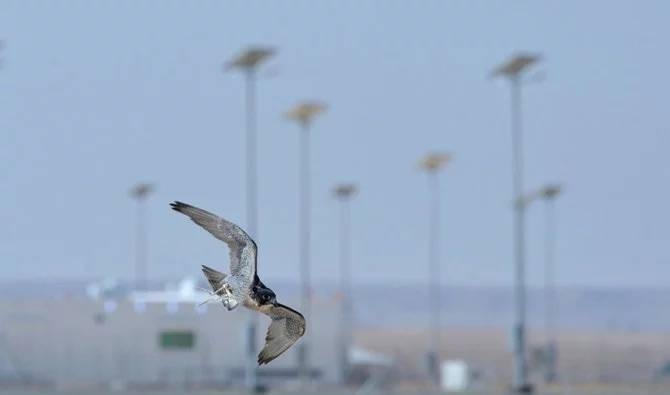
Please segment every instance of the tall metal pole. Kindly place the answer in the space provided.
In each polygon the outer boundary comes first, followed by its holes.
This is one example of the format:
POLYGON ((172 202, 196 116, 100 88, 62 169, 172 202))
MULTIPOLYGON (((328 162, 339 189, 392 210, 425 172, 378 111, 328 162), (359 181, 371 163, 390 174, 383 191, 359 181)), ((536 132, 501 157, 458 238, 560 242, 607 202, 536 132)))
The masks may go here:
POLYGON ((138 289, 145 289, 148 285, 148 267, 147 250, 146 207, 146 199, 153 190, 153 186, 142 182, 131 189, 130 194, 137 202, 137 214, 135 252, 135 287, 138 289))
POLYGON ((441 321, 440 323, 441 307, 440 283, 439 244, 439 218, 440 214, 438 172, 450 159, 449 155, 442 153, 433 153, 425 156, 419 164, 428 175, 429 209, 428 221, 429 241, 428 252, 429 296, 430 315, 429 324, 429 349, 427 355, 427 363, 430 378, 435 385, 439 385, 439 361, 440 339, 441 321))
POLYGON ((556 333, 556 296, 555 273, 555 246, 556 236, 554 202, 561 190, 560 186, 550 186, 543 189, 543 195, 545 202, 545 213, 546 217, 545 224, 546 228, 545 233, 545 306, 546 355, 544 378, 546 383, 550 383, 556 381, 556 369, 558 353, 558 349, 556 333))
POLYGON ((521 80, 518 73, 510 77, 511 88, 512 130, 513 157, 514 163, 513 168, 514 206, 515 211, 514 226, 514 254, 516 263, 514 267, 515 286, 514 290, 515 308, 514 341, 514 354, 515 358, 514 369, 514 381, 516 391, 521 393, 532 392, 532 388, 528 380, 528 360, 526 354, 527 345, 526 336, 526 236, 525 232, 526 224, 526 206, 523 201, 523 132, 521 124, 521 80))
POLYGON ((515 258, 515 310, 514 343, 515 358, 514 371, 514 385, 517 392, 531 392, 528 380, 528 370, 526 354, 526 316, 525 253, 525 205, 523 201, 523 173, 521 107, 521 90, 519 74, 510 75, 511 91, 511 110, 513 153, 513 188, 515 212, 514 230, 515 246, 514 250, 515 258))
POLYGON ((547 361, 544 378, 547 383, 553 382, 555 378, 554 359, 555 351, 554 324, 553 320, 554 316, 555 302, 554 271, 554 262, 553 258, 554 248, 554 230, 553 199, 546 199, 546 210, 545 269, 545 303, 546 347, 547 361))
MULTIPOLYGON (((310 249, 311 238, 310 227, 311 202, 310 197, 310 126, 314 117, 325 110, 325 105, 314 102, 304 102, 296 106, 286 114, 288 118, 297 122, 300 126, 299 149, 299 254, 301 285, 301 309, 303 315, 308 322, 311 317, 311 294, 310 249)), ((310 340, 309 331, 298 346, 298 375, 304 386, 310 380, 310 364, 309 355, 310 340)))
POLYGON ((555 291, 554 276, 554 234, 554 224, 553 199, 547 199, 545 205, 546 205, 545 216, 546 225, 545 236, 545 276, 544 280, 545 284, 545 320, 546 340, 548 344, 552 343, 554 328, 553 315, 554 317, 554 295, 555 291))
POLYGON ((436 170, 429 173, 430 204, 429 227, 429 284, 431 315, 431 335, 429 357, 429 365, 431 377, 436 385, 439 384, 439 360, 440 338, 440 325, 441 303, 439 279, 440 279, 439 254, 439 199, 438 176, 436 170))
POLYGON ((257 141, 256 118, 256 92, 255 69, 249 68, 245 70, 246 84, 246 126, 247 130, 246 137, 246 150, 247 180, 246 184, 247 210, 247 230, 252 238, 258 237, 257 208, 258 203, 257 188, 257 141))
MULTIPOLYGON (((299 217, 300 230, 299 245, 299 257, 301 277, 301 303, 302 313, 307 319, 311 318, 311 284, 310 261, 310 216, 311 212, 310 201, 310 161, 309 122, 304 120, 301 124, 300 139, 300 147, 299 172, 300 176, 299 217)), ((309 345, 307 341, 303 341, 300 346, 299 355, 299 374, 301 379, 305 384, 309 379, 309 345)))
MULTIPOLYGON (((246 143, 247 171, 247 186, 246 191, 247 197, 247 227, 249 234, 254 240, 258 240, 257 217, 257 206, 258 202, 257 189, 257 142, 256 119, 255 74, 255 70, 252 66, 245 70, 246 78, 246 113, 247 139, 246 143)), ((256 352, 257 314, 248 314, 247 320, 245 385, 248 391, 256 393, 258 386, 256 352)))
POLYGON ((350 372, 349 355, 352 342, 353 308, 351 301, 351 273, 350 269, 351 265, 350 228, 350 204, 351 198, 357 189, 355 185, 348 184, 344 184, 335 188, 334 193, 336 197, 340 200, 340 222, 339 226, 340 250, 340 292, 341 298, 340 302, 341 312, 339 332, 339 379, 342 384, 347 384, 350 372))
POLYGON ((139 198, 137 204, 137 230, 136 253, 136 287, 139 289, 146 289, 148 285, 147 280, 148 269, 147 260, 147 249, 146 244, 147 240, 146 231, 146 207, 144 198, 139 198))
MULTIPOLYGON (((257 176, 257 130, 256 123, 257 119, 256 110, 256 68, 261 62, 274 54, 274 50, 269 48, 249 48, 228 64, 227 68, 239 68, 245 73, 246 107, 246 191, 247 231, 253 239, 258 240, 258 230, 257 209, 258 205, 257 176)), ((245 388, 250 392, 257 392, 260 388, 258 384, 256 353, 257 315, 248 313, 245 346, 245 388)))
POLYGON ((349 372, 349 355, 351 340, 351 328, 352 322, 350 296, 351 289, 350 282, 350 248, 349 244, 350 210, 350 200, 343 200, 341 206, 341 245, 340 249, 341 271, 340 285, 341 289, 341 306, 342 310, 341 331, 340 364, 340 377, 342 383, 347 383, 349 372))
POLYGON ((526 353, 526 299, 525 268, 525 209, 526 205, 523 194, 523 156, 521 110, 521 86, 523 71, 538 61, 540 56, 529 54, 521 54, 515 56, 494 70, 493 76, 504 76, 509 79, 511 87, 511 118, 513 161, 513 180, 514 224, 513 228, 514 238, 514 293, 515 307, 513 331, 514 349, 514 390, 518 393, 529 393, 534 390, 528 379, 528 367, 526 353))

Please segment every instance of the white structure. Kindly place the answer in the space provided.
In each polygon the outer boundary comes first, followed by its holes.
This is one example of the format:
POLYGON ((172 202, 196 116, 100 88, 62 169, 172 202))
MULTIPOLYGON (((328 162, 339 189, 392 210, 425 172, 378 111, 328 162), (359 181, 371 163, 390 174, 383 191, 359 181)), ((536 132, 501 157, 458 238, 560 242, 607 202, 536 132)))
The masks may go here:
POLYGON ((470 383, 468 366, 463 360, 447 360, 442 362, 441 367, 441 383, 440 387, 445 391, 452 392, 462 392, 468 389, 470 383))

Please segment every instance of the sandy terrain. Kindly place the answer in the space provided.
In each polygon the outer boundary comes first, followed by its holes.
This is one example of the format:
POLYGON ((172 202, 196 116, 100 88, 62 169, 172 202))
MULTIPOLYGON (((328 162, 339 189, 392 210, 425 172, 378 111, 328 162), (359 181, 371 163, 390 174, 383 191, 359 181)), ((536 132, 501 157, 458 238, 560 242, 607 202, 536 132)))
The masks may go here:
MULTIPOLYGON (((656 371, 670 359, 670 334, 608 332, 562 332, 559 336, 560 349, 559 360, 559 375, 563 383, 572 384, 636 382, 647 383, 652 379, 656 371)), ((512 372, 511 357, 509 337, 506 332, 496 329, 454 329, 443 332, 441 340, 441 359, 463 359, 479 372, 486 383, 502 385, 509 382, 512 372)), ((357 331, 355 338, 356 343, 364 347, 393 356, 401 364, 403 373, 407 376, 419 376, 425 365, 423 356, 427 346, 426 332, 421 330, 410 330, 369 328, 357 331)), ((539 344, 543 339, 530 336, 531 344, 539 344)), ((533 373, 539 378, 539 371, 533 373)))

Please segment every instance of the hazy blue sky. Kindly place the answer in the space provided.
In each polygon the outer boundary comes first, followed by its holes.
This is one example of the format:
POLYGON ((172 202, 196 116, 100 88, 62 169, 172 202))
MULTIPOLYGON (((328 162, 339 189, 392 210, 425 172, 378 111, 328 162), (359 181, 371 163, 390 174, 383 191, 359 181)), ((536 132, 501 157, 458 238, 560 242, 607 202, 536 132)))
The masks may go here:
MULTIPOLYGON (((168 202, 179 198, 245 224, 243 81, 241 75, 221 73, 221 63, 249 44, 275 45, 280 51, 259 80, 260 261, 263 278, 297 279, 297 127, 281 118, 281 113, 301 98, 323 99, 331 107, 313 129, 313 257, 315 278, 328 279, 337 277, 337 208, 329 189, 338 181, 357 181, 362 191, 353 204, 355 273, 365 280, 423 282, 426 273, 427 191, 425 178, 414 165, 427 150, 448 150, 456 157, 441 177, 443 276, 444 283, 507 285, 512 277, 511 151, 508 85, 486 77, 492 68, 518 49, 543 53, 545 80, 524 87, 527 189, 558 180, 567 186, 557 205, 559 280, 565 284, 666 286, 670 273, 670 150, 668 122, 670 7, 667 2, 567 1, 276 1, 0 1, 0 36, 5 42, 0 73, 0 222, 1 279, 131 276, 135 204, 127 195, 132 183, 149 179, 159 187, 150 200, 150 272, 162 278, 198 274, 199 264, 216 265, 228 259, 225 246, 168 209, 168 202)), ((543 211, 539 204, 529 211, 529 279, 535 285, 542 281, 543 211)))

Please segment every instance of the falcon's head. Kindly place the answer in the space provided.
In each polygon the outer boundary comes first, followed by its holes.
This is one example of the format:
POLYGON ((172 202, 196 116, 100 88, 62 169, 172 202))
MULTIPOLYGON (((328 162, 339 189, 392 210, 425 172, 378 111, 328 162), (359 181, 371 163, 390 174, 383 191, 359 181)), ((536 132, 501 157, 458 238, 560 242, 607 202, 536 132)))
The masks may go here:
POLYGON ((257 302, 261 305, 276 305, 276 295, 272 290, 268 288, 263 286, 257 288, 255 294, 257 302))

